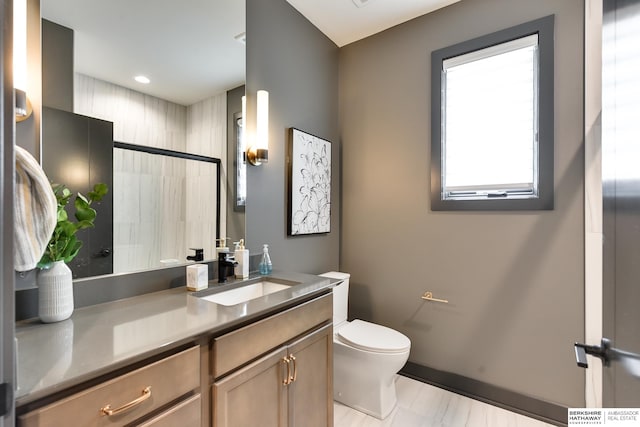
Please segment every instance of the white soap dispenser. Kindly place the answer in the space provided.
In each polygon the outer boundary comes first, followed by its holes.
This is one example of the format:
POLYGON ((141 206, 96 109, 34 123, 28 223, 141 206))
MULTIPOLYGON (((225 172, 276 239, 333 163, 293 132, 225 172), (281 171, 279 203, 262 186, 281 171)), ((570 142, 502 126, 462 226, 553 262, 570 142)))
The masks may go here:
POLYGON ((244 239, 240 239, 240 242, 235 242, 236 247, 235 248, 234 257, 237 264, 235 267, 235 278, 245 279, 249 277, 249 250, 246 249, 244 243, 244 239))
POLYGON ((226 245, 226 243, 229 238, 223 238, 225 237, 218 239, 215 240, 220 244, 216 248, 216 260, 219 259, 218 254, 222 252, 229 252, 229 248, 226 245))

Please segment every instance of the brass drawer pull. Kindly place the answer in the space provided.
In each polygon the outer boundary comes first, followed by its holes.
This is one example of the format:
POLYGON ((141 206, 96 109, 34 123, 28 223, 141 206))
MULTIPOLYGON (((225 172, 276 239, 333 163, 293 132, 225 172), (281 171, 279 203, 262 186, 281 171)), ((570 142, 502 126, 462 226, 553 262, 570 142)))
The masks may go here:
POLYGON ((142 392, 141 396, 128 403, 127 403, 116 409, 111 409, 111 405, 109 404, 104 407, 100 409, 100 414, 110 416, 118 414, 134 407, 140 404, 151 397, 151 386, 147 386, 142 392))
POLYGON ((297 375, 297 368, 296 359, 293 354, 289 354, 289 355, 285 357, 281 360, 283 364, 286 364, 286 371, 283 367, 283 372, 285 373, 285 377, 282 384, 286 386, 290 385, 292 382, 296 381, 297 375))
POLYGON ((293 365, 293 374, 290 378, 290 383, 296 381, 297 377, 297 368, 296 359, 294 355, 290 353, 289 358, 293 365))
POLYGON ((282 368, 285 375, 282 385, 288 385, 291 383, 290 368, 290 360, 287 356, 282 359, 282 363, 286 365, 286 369, 282 368))

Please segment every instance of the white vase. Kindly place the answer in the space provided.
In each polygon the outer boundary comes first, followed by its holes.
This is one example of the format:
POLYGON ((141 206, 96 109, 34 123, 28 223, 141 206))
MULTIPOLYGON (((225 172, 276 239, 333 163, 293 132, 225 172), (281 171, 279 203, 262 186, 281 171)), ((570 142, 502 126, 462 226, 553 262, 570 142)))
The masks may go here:
POLYGON ((49 323, 61 321, 70 317, 73 312, 74 307, 73 294, 72 273, 69 267, 62 261, 58 261, 53 263, 49 269, 44 269, 39 272, 37 280, 38 288, 38 315, 42 322, 49 323))

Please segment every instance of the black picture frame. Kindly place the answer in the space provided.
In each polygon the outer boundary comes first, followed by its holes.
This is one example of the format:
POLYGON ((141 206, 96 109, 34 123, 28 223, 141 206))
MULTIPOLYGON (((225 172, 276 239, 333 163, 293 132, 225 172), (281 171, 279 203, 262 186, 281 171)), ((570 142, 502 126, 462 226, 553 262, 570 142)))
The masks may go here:
POLYGON ((292 127, 288 131, 288 209, 287 230, 288 236, 295 236, 331 233, 331 142, 327 140, 292 127))

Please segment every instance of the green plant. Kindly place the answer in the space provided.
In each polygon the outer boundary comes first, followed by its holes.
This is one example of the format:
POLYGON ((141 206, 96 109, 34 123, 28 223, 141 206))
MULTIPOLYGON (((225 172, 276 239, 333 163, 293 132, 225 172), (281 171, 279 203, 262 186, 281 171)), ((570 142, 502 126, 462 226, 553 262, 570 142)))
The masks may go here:
POLYGON ((76 196, 74 202, 76 223, 71 221, 65 209, 72 196, 71 192, 67 187, 62 184, 52 184, 52 188, 57 200, 57 222, 50 240, 40 261, 37 266, 40 268, 46 268, 52 263, 58 261, 70 262, 78 253, 83 243, 75 236, 78 230, 94 227, 94 221, 97 215, 96 210, 91 207, 92 202, 99 202, 108 192, 108 185, 101 183, 94 186, 92 191, 89 191, 86 197, 79 192, 76 196))

